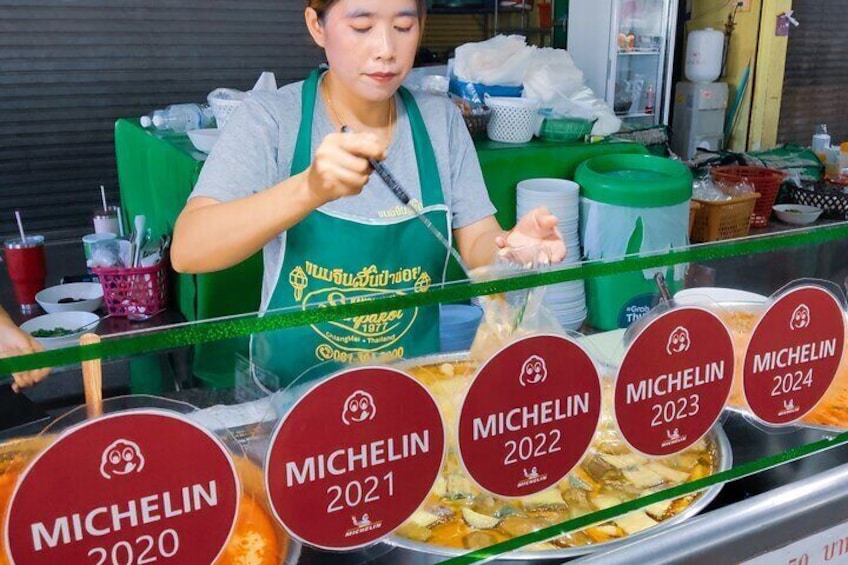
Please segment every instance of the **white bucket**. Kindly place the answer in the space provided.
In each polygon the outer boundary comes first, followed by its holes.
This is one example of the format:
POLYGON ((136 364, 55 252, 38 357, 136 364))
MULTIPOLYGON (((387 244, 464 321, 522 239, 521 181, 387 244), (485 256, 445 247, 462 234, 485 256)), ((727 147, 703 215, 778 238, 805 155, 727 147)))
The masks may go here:
POLYGON ((719 79, 721 72, 724 44, 724 33, 710 28, 693 31, 688 35, 685 66, 685 75, 688 80, 697 83, 709 83, 719 79))

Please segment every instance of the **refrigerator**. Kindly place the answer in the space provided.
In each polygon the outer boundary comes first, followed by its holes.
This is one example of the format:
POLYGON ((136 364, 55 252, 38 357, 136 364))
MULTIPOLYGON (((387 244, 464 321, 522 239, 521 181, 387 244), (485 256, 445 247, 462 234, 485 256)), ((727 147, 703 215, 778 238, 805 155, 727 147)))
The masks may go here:
POLYGON ((593 90, 598 98, 603 98, 623 121, 623 129, 636 129, 658 125, 668 125, 669 120, 678 0, 570 0, 568 9, 567 48, 575 63, 584 73, 587 85, 593 90))

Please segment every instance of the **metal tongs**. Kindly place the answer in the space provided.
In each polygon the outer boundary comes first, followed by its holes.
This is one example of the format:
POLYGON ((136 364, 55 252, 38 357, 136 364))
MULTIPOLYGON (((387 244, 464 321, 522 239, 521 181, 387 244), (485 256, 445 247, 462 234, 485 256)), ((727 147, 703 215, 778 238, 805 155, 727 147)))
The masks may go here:
POLYGON ((659 302, 653 309, 644 316, 626 328, 623 338, 626 347, 655 319, 673 309, 676 305, 665 282, 663 273, 658 273, 654 276, 654 280, 659 292, 659 302))

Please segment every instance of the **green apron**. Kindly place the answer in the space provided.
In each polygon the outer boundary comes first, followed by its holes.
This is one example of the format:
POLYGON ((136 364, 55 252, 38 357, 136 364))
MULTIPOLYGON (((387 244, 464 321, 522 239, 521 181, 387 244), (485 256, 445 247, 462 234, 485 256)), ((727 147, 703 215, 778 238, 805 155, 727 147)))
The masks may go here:
MULTIPOLYGON (((316 209, 286 233, 283 258, 275 287, 266 310, 296 307, 303 309, 354 303, 380 293, 403 295, 409 292, 426 292, 432 284, 443 282, 449 255, 417 217, 409 215, 389 220, 335 216, 316 209)), ((251 358, 254 378, 261 387, 269 391, 285 388, 311 367, 327 362, 333 366, 431 354, 439 351, 439 314, 437 306, 426 306, 334 321, 254 335, 251 342, 251 358)), ((422 117, 412 95, 402 87, 399 92, 410 122, 422 195, 422 210, 447 239, 451 238, 449 212, 445 205, 434 152, 422 117)), ((312 161, 312 126, 320 73, 315 70, 303 84, 301 121, 291 167, 291 176, 304 171, 312 161)))

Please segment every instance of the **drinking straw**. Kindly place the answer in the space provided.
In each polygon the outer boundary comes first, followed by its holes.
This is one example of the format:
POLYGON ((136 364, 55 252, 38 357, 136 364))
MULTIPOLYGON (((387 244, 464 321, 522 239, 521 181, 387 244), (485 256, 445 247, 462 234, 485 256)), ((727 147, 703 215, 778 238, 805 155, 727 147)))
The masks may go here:
POLYGON ((20 211, 16 209, 15 214, 17 223, 19 231, 21 238, 21 243, 25 245, 26 239, 25 232, 23 226, 20 211))
POLYGON ((123 238, 124 236, 124 227, 123 223, 122 210, 120 206, 119 206, 117 207, 116 207, 118 223, 119 231, 119 237, 123 238))
POLYGON ((104 211, 108 211, 108 209, 104 185, 101 184, 100 187, 102 202, 104 211))

